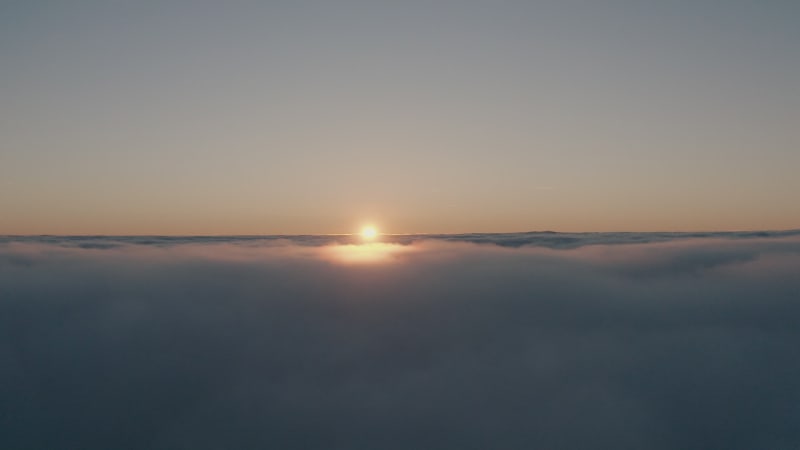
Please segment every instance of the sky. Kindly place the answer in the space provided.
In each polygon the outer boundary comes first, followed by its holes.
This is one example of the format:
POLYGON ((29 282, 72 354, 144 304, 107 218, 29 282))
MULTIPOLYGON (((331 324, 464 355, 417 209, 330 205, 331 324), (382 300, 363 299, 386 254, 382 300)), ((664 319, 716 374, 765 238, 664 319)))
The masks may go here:
POLYGON ((797 448, 800 441, 800 328, 800 277, 800 231, 788 233, 710 233, 700 237, 638 233, 627 235, 528 235, 518 247, 505 245, 518 235, 471 236, 455 240, 421 237, 405 243, 335 244, 313 235, 285 238, 165 237, 0 237, 0 447, 12 449, 191 449, 250 448, 371 450, 430 449, 702 449, 737 450, 797 448))
POLYGON ((550 1, 213 1, 41 1, 0 1, 0 234, 290 234, 349 233, 371 222, 387 233, 441 233, 535 231, 647 231, 789 229, 800 227, 800 126, 800 2, 790 0, 550 1))

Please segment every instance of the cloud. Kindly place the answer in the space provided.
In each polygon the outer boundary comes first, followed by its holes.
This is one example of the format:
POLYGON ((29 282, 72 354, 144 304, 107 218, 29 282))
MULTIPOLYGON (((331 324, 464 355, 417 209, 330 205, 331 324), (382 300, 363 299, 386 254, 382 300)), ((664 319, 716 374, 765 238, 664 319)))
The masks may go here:
MULTIPOLYGON (((638 244, 693 239, 726 239, 785 238, 800 237, 800 229, 779 231, 714 232, 652 232, 648 233, 626 232, 614 232, 560 233, 549 231, 510 233, 423 234, 411 234, 385 235, 381 237, 383 242, 405 245, 428 240, 496 245, 506 247, 541 247, 562 249, 577 248, 590 245, 638 244)), ((123 245, 143 245, 164 247, 187 244, 210 244, 231 243, 242 246, 260 246, 287 242, 300 246, 322 246, 336 244, 361 244, 361 235, 282 235, 260 236, 123 236, 110 237, 86 236, 0 236, 0 244, 21 243, 52 244, 65 247, 94 248, 111 248, 123 245)))
POLYGON ((349 237, 149 238, 3 238, 0 242, 0 425, 0 448, 161 449, 275 448, 387 449, 670 448, 786 448, 800 443, 800 361, 795 355, 800 342, 800 236, 799 232, 733 234, 587 234, 527 233, 508 235, 400 236, 369 246, 356 246, 349 237))

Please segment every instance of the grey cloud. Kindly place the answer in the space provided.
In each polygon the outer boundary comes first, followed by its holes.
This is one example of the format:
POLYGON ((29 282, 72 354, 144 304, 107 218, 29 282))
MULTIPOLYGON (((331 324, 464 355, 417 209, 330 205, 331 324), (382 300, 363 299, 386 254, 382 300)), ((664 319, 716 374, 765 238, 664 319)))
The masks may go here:
POLYGON ((726 449, 783 448, 800 444, 800 359, 796 358, 800 337, 800 240, 795 232, 758 235, 569 235, 579 241, 549 245, 548 234, 410 237, 395 242, 407 250, 375 263, 340 264, 326 255, 342 237, 166 238, 6 238, 0 245, 0 426, 0 448, 149 449, 292 448, 391 449, 423 448, 726 449))
MULTIPOLYGON (((763 238, 788 238, 800 236, 799 230, 727 232, 665 232, 655 233, 621 232, 560 233, 548 231, 512 233, 423 234, 383 235, 381 241, 405 245, 427 240, 489 244, 515 248, 529 246, 562 249, 577 248, 590 245, 640 244, 692 239, 729 239, 733 240, 763 238)), ((259 245, 284 241, 303 246, 320 246, 338 244, 360 243, 360 237, 356 235, 268 235, 266 236, 116 236, 112 237, 100 236, 0 236, 0 244, 15 242, 23 242, 55 245, 90 249, 95 248, 110 248, 127 245, 173 246, 171 245, 234 243, 241 245, 259 245)))

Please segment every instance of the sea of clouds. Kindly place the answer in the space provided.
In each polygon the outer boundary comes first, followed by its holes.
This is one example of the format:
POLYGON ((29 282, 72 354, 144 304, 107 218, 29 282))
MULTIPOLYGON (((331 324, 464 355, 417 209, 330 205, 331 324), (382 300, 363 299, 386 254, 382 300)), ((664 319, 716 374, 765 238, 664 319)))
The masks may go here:
POLYGON ((800 231, 751 233, 545 233, 383 236, 380 243, 361 245, 349 236, 200 237, 0 237, 0 449, 241 449, 787 449, 800 447, 800 231))

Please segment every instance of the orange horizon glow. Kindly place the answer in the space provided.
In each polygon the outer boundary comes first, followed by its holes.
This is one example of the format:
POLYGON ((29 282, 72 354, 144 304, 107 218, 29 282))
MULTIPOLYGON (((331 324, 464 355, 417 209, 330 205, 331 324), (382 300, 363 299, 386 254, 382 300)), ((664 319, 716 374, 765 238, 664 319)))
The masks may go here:
POLYGON ((443 215, 443 211, 413 210, 407 205, 399 205, 393 209, 386 208, 365 214, 356 210, 335 214, 317 214, 309 217, 263 216, 255 212, 242 210, 239 214, 225 214, 212 208, 201 214, 186 215, 176 212, 132 209, 114 214, 110 212, 58 218, 59 211, 28 216, 0 215, 0 235, 44 235, 175 236, 314 235, 352 235, 360 239, 370 240, 363 232, 366 227, 375 228, 374 239, 382 235, 409 234, 509 233, 547 231, 566 233, 595 232, 705 232, 728 231, 771 231, 800 229, 800 211, 790 218, 765 213, 753 218, 729 210, 681 211, 663 209, 644 216, 637 215, 634 211, 588 210, 581 214, 572 214, 542 208, 535 211, 519 211, 509 216, 472 213, 467 217, 443 215), (379 217, 384 227, 379 231, 372 221, 359 220, 360 225, 354 233, 353 217, 379 217))

